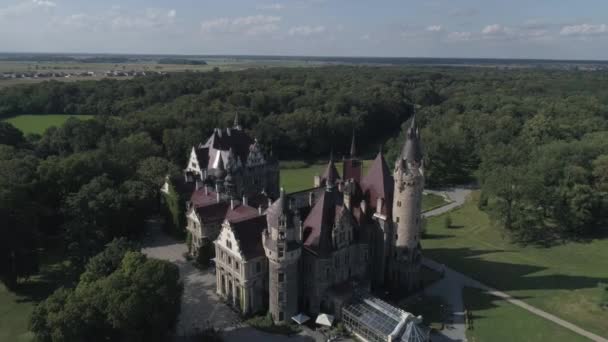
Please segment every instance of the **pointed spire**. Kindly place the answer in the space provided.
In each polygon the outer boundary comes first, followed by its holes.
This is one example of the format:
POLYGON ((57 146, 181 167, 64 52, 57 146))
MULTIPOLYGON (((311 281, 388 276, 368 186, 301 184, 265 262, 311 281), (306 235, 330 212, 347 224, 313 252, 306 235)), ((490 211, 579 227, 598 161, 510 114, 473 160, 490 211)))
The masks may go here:
POLYGON ((239 130, 241 129, 241 127, 239 123, 239 119, 238 110, 235 114, 233 126, 234 129, 239 130))
POLYGON ((422 152, 418 127, 416 123, 416 115, 414 114, 411 121, 410 126, 407 132, 406 137, 401 153, 401 159, 412 162, 420 162, 422 159, 422 152))
POLYGON ((350 151, 350 158, 354 158, 356 155, 356 147, 355 134, 355 130, 353 127, 352 136, 350 151))

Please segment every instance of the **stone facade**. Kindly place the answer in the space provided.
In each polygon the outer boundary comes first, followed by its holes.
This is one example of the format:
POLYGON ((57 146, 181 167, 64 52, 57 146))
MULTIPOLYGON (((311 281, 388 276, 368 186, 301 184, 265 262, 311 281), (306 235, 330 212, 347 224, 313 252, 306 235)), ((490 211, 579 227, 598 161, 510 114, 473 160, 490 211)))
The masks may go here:
POLYGON ((193 148, 186 174, 202 181, 194 192, 190 203, 188 228, 193 237, 215 239, 217 279, 217 293, 245 314, 268 311, 276 323, 285 323, 301 311, 309 314, 330 313, 340 317, 342 307, 348 304, 354 292, 362 290, 374 292, 409 292, 418 288, 421 253, 420 241, 422 192, 424 185, 424 171, 419 131, 413 119, 400 156, 391 172, 380 151, 364 176, 362 171, 363 163, 357 158, 353 136, 349 158, 345 159, 341 178, 331 157, 324 174, 314 177, 312 189, 290 194, 278 189, 279 174, 277 162, 264 156, 257 141, 244 137, 238 124, 231 130, 216 130, 206 144, 193 148))

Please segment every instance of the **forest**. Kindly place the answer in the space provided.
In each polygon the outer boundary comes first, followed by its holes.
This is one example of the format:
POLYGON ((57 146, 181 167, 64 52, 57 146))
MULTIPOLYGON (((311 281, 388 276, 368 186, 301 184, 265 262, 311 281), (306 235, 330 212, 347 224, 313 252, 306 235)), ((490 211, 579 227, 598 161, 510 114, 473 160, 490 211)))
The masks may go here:
POLYGON ((49 82, 0 89, 0 119, 21 114, 86 114, 96 116, 90 121, 69 120, 61 127, 48 129, 43 135, 24 135, 8 123, 0 122, 0 235, 0 278, 10 288, 18 287, 19 279, 35 273, 49 237, 62 237, 65 253, 78 274, 84 272, 91 259, 115 238, 137 238, 142 234, 146 217, 158 211, 159 189, 166 175, 178 176, 192 145, 206 138, 213 128, 230 125, 237 111, 242 125, 281 159, 326 159, 332 148, 337 156, 347 152, 353 130, 363 157, 372 157, 382 148, 391 164, 396 159, 403 141, 403 129, 414 112, 421 127, 424 147, 427 187, 475 183, 481 188, 480 208, 489 212, 515 242, 545 245, 606 235, 608 200, 608 72, 551 71, 535 69, 505 70, 486 68, 335 66, 317 68, 285 68, 253 69, 235 72, 181 73, 140 77, 124 81, 112 80, 68 82, 49 82))

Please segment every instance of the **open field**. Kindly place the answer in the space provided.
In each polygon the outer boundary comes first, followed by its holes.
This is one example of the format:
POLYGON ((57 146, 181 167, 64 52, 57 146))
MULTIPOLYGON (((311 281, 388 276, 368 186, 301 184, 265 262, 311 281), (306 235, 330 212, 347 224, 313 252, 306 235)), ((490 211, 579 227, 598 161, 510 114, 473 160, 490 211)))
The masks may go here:
POLYGON ((599 335, 608 337, 608 310, 600 308, 601 290, 597 283, 608 283, 608 239, 595 239, 585 242, 572 242, 547 248, 511 244, 502 229, 493 225, 486 214, 478 209, 476 205, 478 193, 473 193, 473 198, 461 208, 451 212, 452 228, 445 228, 445 215, 429 218, 427 222, 427 235, 422 243, 426 256, 507 293, 528 303, 599 335))
POLYGON ((90 115, 20 115, 18 116, 9 118, 4 120, 10 123, 20 130, 25 134, 34 133, 41 134, 48 128, 52 126, 62 126, 68 118, 73 117, 84 120, 94 117, 90 115))
POLYGON ((467 337, 470 342, 506 342, 517 341, 538 342, 553 341, 581 342, 589 340, 577 334, 550 321, 546 320, 507 302, 487 294, 480 290, 466 287, 463 294, 465 305, 471 316, 471 329, 467 330, 467 337))
POLYGON ((32 335, 28 331, 28 323, 29 317, 34 307, 34 303, 21 296, 16 295, 9 291, 2 285, 0 285, 0 342, 27 341, 32 340, 32 335))

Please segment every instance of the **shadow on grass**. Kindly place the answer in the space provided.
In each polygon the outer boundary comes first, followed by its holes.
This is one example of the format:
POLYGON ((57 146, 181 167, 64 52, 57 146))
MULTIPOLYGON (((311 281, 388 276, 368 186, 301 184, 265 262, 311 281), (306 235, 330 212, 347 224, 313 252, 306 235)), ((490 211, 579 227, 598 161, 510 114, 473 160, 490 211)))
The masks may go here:
POLYGON ((598 283, 608 283, 608 278, 559 274, 536 275, 547 268, 541 266, 492 261, 485 260, 484 255, 488 254, 510 252, 503 250, 474 250, 467 248, 436 248, 425 250, 425 255, 438 262, 444 262, 452 268, 471 277, 485 284, 506 292, 525 290, 574 290, 597 287, 598 283))

